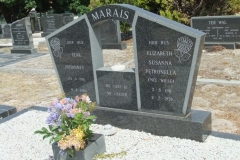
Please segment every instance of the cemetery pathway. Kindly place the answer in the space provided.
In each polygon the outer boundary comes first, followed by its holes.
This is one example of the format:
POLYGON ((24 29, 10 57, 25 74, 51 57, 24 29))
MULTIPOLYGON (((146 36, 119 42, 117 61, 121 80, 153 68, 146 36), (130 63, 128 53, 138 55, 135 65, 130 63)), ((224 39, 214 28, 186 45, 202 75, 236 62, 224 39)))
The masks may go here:
MULTIPOLYGON (((240 59, 240 49, 229 50, 218 47, 209 47, 204 50, 202 55, 197 85, 196 86, 193 100, 192 109, 196 109, 210 111, 212 112, 212 118, 213 130, 216 131, 240 134, 240 69, 239 65, 240 59), (218 79, 209 82, 209 79, 218 79), (223 81, 226 83, 221 83, 223 81)), ((39 52, 37 56, 33 56, 27 59, 23 58, 10 63, 12 56, 10 52, 11 47, 0 47, 0 104, 4 105, 15 106, 18 111, 33 106, 49 106, 50 102, 60 96, 61 92, 46 44, 43 38, 35 37, 34 42, 39 52), (6 65, 1 66, 4 62, 6 65)), ((134 67, 133 45, 131 40, 127 40, 127 50, 103 50, 105 66, 112 66, 118 64, 124 64, 129 68, 134 67)), ((10 44, 9 40, 0 40, 1 44, 10 44)))

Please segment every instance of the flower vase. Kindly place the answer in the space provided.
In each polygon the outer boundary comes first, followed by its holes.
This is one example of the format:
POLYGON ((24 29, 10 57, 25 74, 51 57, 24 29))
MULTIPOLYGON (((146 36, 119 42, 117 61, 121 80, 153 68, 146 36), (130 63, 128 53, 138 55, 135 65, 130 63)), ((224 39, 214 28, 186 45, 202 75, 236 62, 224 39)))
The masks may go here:
POLYGON ((83 150, 75 151, 74 149, 74 153, 73 157, 69 157, 66 153, 67 152, 62 152, 59 147, 57 143, 58 142, 56 142, 52 144, 53 154, 55 160, 92 160, 96 154, 99 154, 105 152, 106 150, 104 135, 100 134, 93 134, 93 135, 89 140, 88 138, 87 144, 83 150))

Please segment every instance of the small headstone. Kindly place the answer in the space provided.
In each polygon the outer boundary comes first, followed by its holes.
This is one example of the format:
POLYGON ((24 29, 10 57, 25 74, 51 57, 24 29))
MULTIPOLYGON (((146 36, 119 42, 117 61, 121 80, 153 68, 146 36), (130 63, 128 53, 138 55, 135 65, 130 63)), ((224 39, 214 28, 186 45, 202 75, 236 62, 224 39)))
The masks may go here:
POLYGON ((240 42, 240 25, 239 20, 240 22, 240 16, 206 16, 204 17, 192 17, 191 20, 191 26, 194 28, 206 33, 206 35, 205 42, 206 46, 222 45, 224 47, 228 49, 235 49, 235 43, 240 42))
POLYGON ((40 32, 41 31, 40 18, 37 17, 37 13, 35 12, 30 12, 30 17, 31 27, 32 33, 40 32))
POLYGON ((41 17, 41 21, 43 32, 41 35, 43 37, 44 37, 60 28, 61 27, 63 26, 62 15, 60 14, 48 14, 50 15, 45 15, 41 17))
POLYGON ((3 38, 11 38, 11 34, 10 29, 11 24, 1 24, 2 30, 3 38))
POLYGON ((112 71, 112 69, 108 67, 104 67, 97 70, 98 85, 99 99, 99 105, 104 106, 111 108, 115 108, 129 110, 138 110, 137 103, 136 83, 134 70, 129 68, 122 71, 112 71))
POLYGON ((30 17, 26 17, 26 18, 16 21, 12 23, 11 28, 13 48, 11 51, 11 53, 25 53, 29 54, 32 53, 36 53, 38 49, 34 48, 33 41, 32 33, 31 28, 30 17))
POLYGON ((126 48, 126 43, 121 41, 121 35, 120 24, 119 20, 114 20, 110 19, 105 21, 100 25, 101 30, 102 48, 103 49, 120 49, 122 50, 126 48))

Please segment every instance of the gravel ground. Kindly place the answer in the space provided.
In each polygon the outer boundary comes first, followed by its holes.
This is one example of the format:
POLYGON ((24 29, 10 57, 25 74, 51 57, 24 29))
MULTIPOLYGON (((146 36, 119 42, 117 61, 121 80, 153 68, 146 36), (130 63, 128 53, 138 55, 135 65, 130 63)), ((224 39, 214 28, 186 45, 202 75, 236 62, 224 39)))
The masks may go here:
MULTIPOLYGON (((112 160, 163 160, 174 159, 179 160, 183 159, 192 160, 192 159, 199 160, 211 159, 222 160, 234 160, 239 159, 240 151, 240 141, 218 138, 213 136, 209 136, 206 141, 202 143, 190 140, 151 135, 150 133, 128 130, 117 128, 116 134, 109 136, 105 136, 106 150, 105 154, 116 154, 125 151, 127 155, 112 158, 112 160)), ((6 122, 0 124, 0 160, 47 160, 52 154, 51 146, 48 142, 48 139, 43 141, 41 135, 33 135, 34 131, 39 129, 44 126, 46 127, 45 122, 45 118, 48 116, 46 112, 32 110, 6 122)), ((94 124, 91 128, 95 133, 101 133, 103 126, 94 124)))

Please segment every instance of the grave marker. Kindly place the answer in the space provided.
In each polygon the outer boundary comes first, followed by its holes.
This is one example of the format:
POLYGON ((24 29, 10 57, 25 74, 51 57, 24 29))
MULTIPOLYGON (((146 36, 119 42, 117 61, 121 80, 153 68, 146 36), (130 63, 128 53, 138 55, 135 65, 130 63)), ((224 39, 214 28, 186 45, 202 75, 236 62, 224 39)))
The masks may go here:
POLYGON ((194 28, 206 33, 206 37, 205 42, 206 46, 213 45, 221 45, 229 49, 235 49, 235 43, 240 42, 240 16, 207 16, 203 17, 192 17, 191 20, 191 26, 194 28))
POLYGON ((77 94, 88 93, 92 100, 97 102, 96 110, 94 113, 98 118, 96 122, 101 124, 105 124, 109 123, 115 126, 136 130, 141 130, 159 135, 164 135, 182 138, 193 139, 199 141, 204 141, 211 131, 211 112, 190 110, 200 61, 205 35, 204 33, 141 9, 130 5, 110 5, 97 8, 91 11, 47 36, 46 38, 52 58, 59 80, 61 86, 67 97, 73 97, 77 94), (101 32, 100 26, 102 22, 109 19, 122 21, 132 25, 132 30, 135 59, 135 68, 116 71, 103 66, 103 62, 101 32))
POLYGON ((45 15, 41 17, 41 21, 43 32, 41 35, 43 37, 44 37, 60 28, 61 27, 63 26, 62 15, 58 14, 48 14, 50 15, 45 15))
POLYGON ((11 53, 28 53, 28 54, 32 53, 36 53, 38 49, 34 48, 33 41, 32 33, 31 28, 30 17, 26 17, 26 18, 13 22, 11 26, 11 34, 12 38, 13 48, 11 51, 11 53))
POLYGON ((2 27, 3 38, 11 38, 11 34, 10 29, 11 24, 3 24, 1 25, 2 27))
POLYGON ((121 41, 121 35, 120 24, 119 20, 114 20, 110 19, 103 22, 100 27, 101 29, 102 48, 103 49, 120 49, 122 50, 126 48, 126 43, 121 41))

